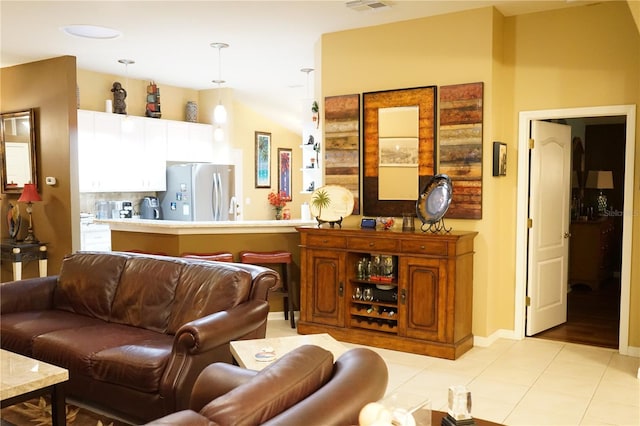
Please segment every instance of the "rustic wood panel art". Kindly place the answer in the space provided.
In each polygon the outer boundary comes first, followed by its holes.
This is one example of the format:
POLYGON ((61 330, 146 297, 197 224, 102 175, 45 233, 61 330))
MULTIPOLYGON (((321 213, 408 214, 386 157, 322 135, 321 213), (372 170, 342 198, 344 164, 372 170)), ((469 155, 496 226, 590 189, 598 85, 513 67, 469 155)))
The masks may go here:
POLYGON ((439 173, 445 173, 451 178, 453 186, 452 200, 446 218, 480 219, 482 215, 482 159, 483 113, 483 82, 446 86, 440 87, 439 168, 439 173))
POLYGON ((410 106, 417 105, 419 110, 418 135, 419 141, 418 164, 418 190, 422 189, 433 175, 435 170, 436 92, 436 86, 423 87, 376 92, 363 93, 363 148, 364 154, 363 200, 364 214, 374 216, 400 216, 407 212, 414 212, 416 201, 398 200, 378 200, 379 157, 378 113, 379 108, 410 106))
POLYGON ((354 207, 353 214, 360 214, 359 156, 360 116, 360 98, 358 94, 352 95, 325 97, 324 121, 325 157, 325 184, 330 185, 339 185, 345 187, 352 192, 354 199, 354 207))

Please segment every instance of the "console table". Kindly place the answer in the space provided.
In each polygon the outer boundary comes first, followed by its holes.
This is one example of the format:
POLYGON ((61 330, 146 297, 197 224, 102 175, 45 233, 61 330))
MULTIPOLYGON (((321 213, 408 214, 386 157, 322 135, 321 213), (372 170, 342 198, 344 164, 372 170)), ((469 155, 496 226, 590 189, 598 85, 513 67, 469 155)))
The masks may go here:
POLYGON ((26 243, 8 239, 3 239, 1 243, 1 259, 11 261, 13 270, 13 280, 22 280, 22 263, 37 259, 39 263, 39 276, 43 277, 47 276, 47 250, 46 243, 39 242, 35 243, 26 243))
POLYGON ((298 330, 299 334, 328 333, 338 340, 450 359, 456 359, 472 347, 473 243, 476 232, 425 233, 421 232, 380 231, 365 229, 299 227, 301 254, 301 298, 298 330), (389 266, 386 276, 362 276, 358 265, 382 257, 389 266))

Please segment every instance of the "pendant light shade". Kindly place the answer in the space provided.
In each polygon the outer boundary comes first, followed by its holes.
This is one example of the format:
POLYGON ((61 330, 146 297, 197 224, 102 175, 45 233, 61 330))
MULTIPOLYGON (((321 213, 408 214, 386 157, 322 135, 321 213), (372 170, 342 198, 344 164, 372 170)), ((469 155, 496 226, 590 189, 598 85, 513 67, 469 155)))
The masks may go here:
POLYGON ((224 139, 224 132, 222 128, 218 126, 214 131, 214 140, 217 142, 222 142, 224 139))
MULTIPOLYGON (((218 105, 214 108, 213 119, 214 123, 219 125, 221 124, 225 124, 227 120, 227 113, 226 109, 222 103, 221 93, 219 93, 219 101, 218 105)), ((218 49, 218 78, 211 81, 218 85, 219 92, 222 84, 226 82, 221 78, 221 49, 230 47, 228 43, 217 42, 211 43, 211 47, 218 49)), ((216 128, 216 133, 218 130, 216 128)))
POLYGON ((215 107, 214 112, 214 122, 217 124, 225 124, 227 120, 227 113, 226 109, 222 104, 220 100, 220 103, 215 107))

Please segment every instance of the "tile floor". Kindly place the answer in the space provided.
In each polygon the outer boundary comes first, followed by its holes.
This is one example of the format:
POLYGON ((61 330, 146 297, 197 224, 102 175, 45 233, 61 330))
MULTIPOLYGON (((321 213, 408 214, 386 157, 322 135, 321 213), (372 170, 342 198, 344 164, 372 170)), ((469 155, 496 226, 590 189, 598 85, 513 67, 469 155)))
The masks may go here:
MULTIPOLYGON (((615 350, 537 339, 518 340, 500 339, 489 347, 475 347, 454 361, 371 347, 384 358, 389 369, 388 394, 398 391, 413 393, 430 399, 434 409, 446 410, 447 387, 456 384, 466 385, 471 390, 473 401, 472 416, 510 425, 640 425, 640 379, 636 378, 640 364, 640 358, 621 356, 615 350)), ((267 329, 267 337, 295 335, 288 322, 271 315, 267 329)), ((349 347, 359 346, 345 343, 349 347)))

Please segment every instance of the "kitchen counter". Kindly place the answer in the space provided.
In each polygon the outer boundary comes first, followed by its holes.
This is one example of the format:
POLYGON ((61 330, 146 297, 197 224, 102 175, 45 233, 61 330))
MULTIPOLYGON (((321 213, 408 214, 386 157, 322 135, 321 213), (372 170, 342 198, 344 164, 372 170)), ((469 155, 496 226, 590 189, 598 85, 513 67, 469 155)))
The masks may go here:
POLYGON ((194 222, 184 221, 137 219, 95 219, 94 223, 101 223, 110 225, 111 231, 147 233, 152 234, 181 235, 239 234, 297 233, 296 227, 314 225, 316 221, 290 220, 266 220, 244 221, 198 221, 194 222))

